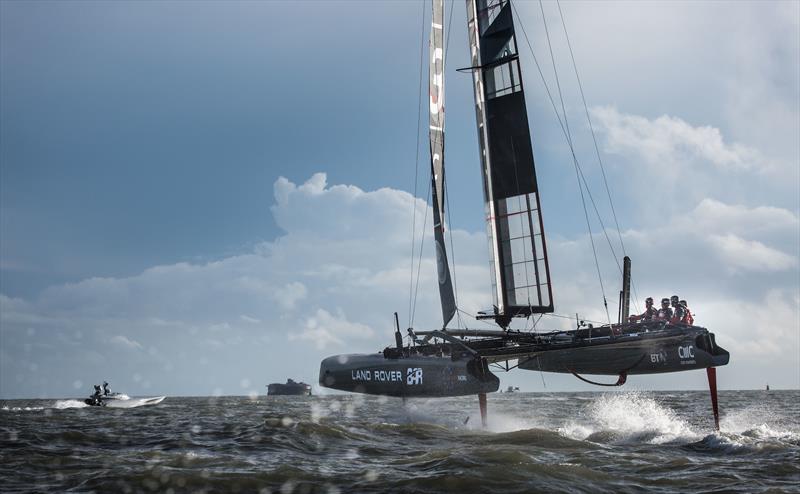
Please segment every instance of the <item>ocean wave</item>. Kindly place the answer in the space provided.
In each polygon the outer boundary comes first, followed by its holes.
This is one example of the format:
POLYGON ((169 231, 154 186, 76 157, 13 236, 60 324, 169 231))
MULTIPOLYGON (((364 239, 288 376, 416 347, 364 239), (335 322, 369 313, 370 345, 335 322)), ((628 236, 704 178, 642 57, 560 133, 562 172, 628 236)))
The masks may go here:
POLYGON ((648 395, 638 392, 604 394, 588 405, 581 417, 572 420, 557 429, 562 434, 568 437, 602 443, 642 443, 657 444, 694 441, 701 436, 691 428, 685 420, 678 417, 672 409, 666 407, 648 395))

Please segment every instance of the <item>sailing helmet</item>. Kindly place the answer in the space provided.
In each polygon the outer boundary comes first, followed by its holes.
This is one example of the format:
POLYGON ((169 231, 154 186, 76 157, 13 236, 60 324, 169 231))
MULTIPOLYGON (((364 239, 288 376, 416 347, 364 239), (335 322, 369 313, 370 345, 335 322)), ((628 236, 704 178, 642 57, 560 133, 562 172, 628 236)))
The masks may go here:
POLYGON ((647 303, 645 304, 653 304, 653 298, 651 297, 647 297, 645 302, 647 303))
POLYGON ((686 307, 688 306, 687 301, 685 300, 680 300, 679 303, 681 306, 686 307))
POLYGON ((668 304, 670 303, 670 299, 666 298, 662 298, 661 302, 662 306, 664 304, 668 304))
POLYGON ((673 303, 677 304, 679 301, 679 297, 677 295, 673 295, 670 300, 673 303))

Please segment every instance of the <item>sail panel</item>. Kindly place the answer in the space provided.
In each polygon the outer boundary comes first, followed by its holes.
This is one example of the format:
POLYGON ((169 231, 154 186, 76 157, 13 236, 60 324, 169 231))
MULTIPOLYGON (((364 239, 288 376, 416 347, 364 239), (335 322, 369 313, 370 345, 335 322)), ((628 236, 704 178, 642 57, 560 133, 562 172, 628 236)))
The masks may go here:
POLYGON ((455 314, 456 306, 444 239, 444 209, 445 199, 444 180, 445 176, 444 163, 444 61, 443 30, 444 5, 443 0, 432 0, 432 18, 429 48, 429 126, 434 234, 437 263, 437 272, 444 328, 455 314))
POLYGON ((534 160, 511 8, 508 0, 466 0, 477 120, 486 205, 487 231, 490 247, 490 268, 496 319, 504 327, 513 317, 553 311, 552 292, 534 160))

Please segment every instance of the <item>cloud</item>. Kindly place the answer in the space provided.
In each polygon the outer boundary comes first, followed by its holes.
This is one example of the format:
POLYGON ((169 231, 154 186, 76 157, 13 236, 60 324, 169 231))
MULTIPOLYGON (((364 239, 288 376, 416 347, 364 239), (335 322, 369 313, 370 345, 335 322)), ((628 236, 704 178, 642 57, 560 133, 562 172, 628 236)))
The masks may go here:
POLYGON ((320 308, 315 315, 307 318, 302 329, 299 333, 288 333, 289 340, 309 340, 319 349, 325 349, 332 345, 342 347, 346 340, 354 338, 364 338, 371 339, 374 335, 374 331, 366 325, 349 322, 342 311, 338 310, 336 316, 320 308))
MULTIPOLYGON (((134 392, 146 382, 157 387, 179 382, 183 393, 209 394, 216 390, 240 390, 240 381, 283 380, 288 376, 314 381, 317 361, 333 353, 375 352, 391 343, 396 310, 407 325, 411 276, 409 239, 410 213, 431 214, 426 204, 405 192, 388 188, 366 191, 351 185, 328 185, 323 173, 298 186, 283 178, 275 181, 273 213, 286 233, 250 252, 205 263, 155 266, 127 278, 91 278, 75 283, 53 286, 30 300, 0 296, 0 324, 4 345, 0 381, 4 393, 34 389, 51 396, 70 389, 75 379, 86 381, 114 366, 116 387, 134 392), (47 361, 34 346, 47 344, 71 348, 47 361), (16 378, 24 361, 38 363, 38 375, 16 378)), ((750 337, 753 316, 776 323, 776 318, 798 318, 797 259, 790 254, 799 224, 793 212, 771 206, 748 206, 703 199, 666 223, 623 231, 639 292, 662 296, 678 292, 690 301, 699 321, 718 332, 718 342, 724 347, 731 338, 750 342, 775 361, 789 366, 796 357, 791 351, 792 338, 750 337)), ((584 236, 563 237, 554 232, 548 239, 557 311, 592 320, 606 320, 589 245, 584 236)), ((469 314, 486 307, 490 298, 485 234, 453 229, 459 306, 469 314)), ((440 319, 435 262, 428 231, 421 263, 414 327, 437 328, 440 319)), ((603 270, 611 314, 615 314, 616 266, 605 262, 603 270)), ((541 331, 572 326, 572 316, 563 319, 546 317, 536 325, 541 331)), ((517 321, 519 328, 531 322, 517 321)), ((465 319, 473 328, 479 323, 465 319)))
POLYGON ((290 282, 280 289, 276 291, 275 295, 276 301, 285 309, 293 309, 298 302, 306 298, 308 292, 304 284, 296 281, 294 282, 290 282))
MULTIPOLYGON (((408 289, 411 274, 408 239, 411 212, 429 213, 426 203, 405 192, 386 188, 368 192, 351 185, 327 185, 325 174, 316 174, 299 186, 281 177, 274 183, 275 203, 271 211, 285 233, 273 241, 257 245, 253 251, 208 262, 153 266, 134 276, 119 278, 89 278, 78 282, 51 286, 29 300, 0 295, 0 329, 3 333, 4 355, 0 377, 3 391, 18 388, 14 368, 38 356, 30 349, 33 341, 59 341, 73 350, 39 366, 43 369, 65 368, 63 384, 55 377, 20 390, 68 388, 74 380, 104 372, 112 363, 121 385, 138 386, 144 381, 165 383, 164 373, 193 393, 206 394, 246 378, 255 383, 264 372, 264 366, 308 380, 315 379, 315 363, 334 350, 348 352, 375 351, 392 338, 394 310, 403 311, 408 307, 408 289), (28 328, 35 329, 36 337, 28 336, 28 328)), ((439 315, 433 254, 425 249, 416 316, 425 325, 439 315)), ((486 247, 483 239, 471 246, 477 236, 455 231, 466 243, 460 250, 464 259, 475 258, 486 247)), ((486 284, 483 269, 473 284, 468 273, 458 279, 467 291, 473 293, 486 284)))
POLYGON ((110 340, 111 343, 132 349, 140 350, 143 348, 141 344, 134 340, 128 338, 122 335, 115 335, 110 340))
POLYGON ((725 143, 719 129, 709 126, 695 127, 676 117, 664 115, 652 120, 639 116, 620 113, 616 108, 607 106, 591 108, 591 114, 607 134, 606 151, 613 153, 634 152, 656 172, 667 171, 666 177, 680 176, 698 162, 710 164, 720 173, 751 170, 765 164, 765 160, 756 149, 737 143, 725 143))
POLYGON ((725 262, 735 271, 740 268, 749 271, 779 271, 792 268, 797 266, 797 259, 774 249, 768 247, 757 241, 749 241, 732 234, 726 235, 712 235, 708 236, 709 243, 720 252, 721 259, 725 262))
POLYGON ((800 220, 796 214, 786 209, 768 206, 760 206, 749 208, 743 205, 731 205, 715 200, 706 198, 702 200, 689 215, 674 219, 677 223, 703 231, 722 232, 728 232, 739 235, 767 235, 777 232, 790 232, 800 230, 800 220))

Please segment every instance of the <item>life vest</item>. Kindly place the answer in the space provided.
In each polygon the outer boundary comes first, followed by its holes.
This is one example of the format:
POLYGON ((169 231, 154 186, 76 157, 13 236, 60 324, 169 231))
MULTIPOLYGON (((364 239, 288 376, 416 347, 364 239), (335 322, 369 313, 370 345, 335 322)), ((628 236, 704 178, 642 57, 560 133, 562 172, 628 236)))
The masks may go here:
POLYGON ((688 307, 684 307, 685 314, 684 315, 681 321, 683 324, 692 325, 694 321, 693 316, 690 311, 688 307))
POLYGON ((683 323, 686 316, 686 309, 678 304, 674 309, 673 315, 670 320, 670 324, 683 323))

